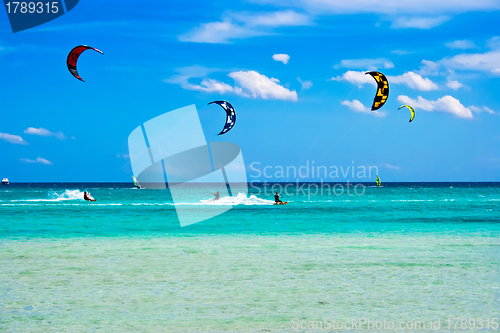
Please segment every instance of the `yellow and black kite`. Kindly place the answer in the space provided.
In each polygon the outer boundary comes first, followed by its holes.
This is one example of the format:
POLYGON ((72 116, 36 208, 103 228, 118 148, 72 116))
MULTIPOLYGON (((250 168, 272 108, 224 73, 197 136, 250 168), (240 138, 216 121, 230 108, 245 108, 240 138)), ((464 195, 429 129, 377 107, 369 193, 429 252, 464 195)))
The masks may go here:
POLYGON ((407 105, 402 105, 402 106, 398 108, 398 110, 404 107, 406 107, 410 110, 411 114, 411 118, 410 118, 409 122, 412 122, 415 116, 415 112, 413 108, 411 106, 407 105))
POLYGON ((381 73, 376 71, 372 71, 370 72, 366 72, 365 75, 370 74, 377 82, 378 87, 376 96, 375 96, 373 104, 371 110, 373 111, 377 110, 383 106, 387 100, 389 93, 389 86, 388 81, 384 74, 381 73))

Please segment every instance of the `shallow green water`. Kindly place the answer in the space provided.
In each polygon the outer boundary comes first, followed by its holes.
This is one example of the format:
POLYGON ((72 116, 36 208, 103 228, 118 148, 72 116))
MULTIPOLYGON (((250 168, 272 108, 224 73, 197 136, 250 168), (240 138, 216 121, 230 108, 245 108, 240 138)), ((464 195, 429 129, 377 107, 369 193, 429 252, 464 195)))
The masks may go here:
MULTIPOLYGON (((389 184, 382 188, 366 188, 365 195, 287 195, 290 205, 274 207, 267 200, 272 198, 252 189, 247 198, 239 198, 239 205, 218 217, 184 228, 179 226, 173 206, 166 192, 129 189, 124 185, 69 184, 65 185, 23 185, 0 187, 0 332, 197 332, 201 331, 278 332, 294 331, 294 319, 306 328, 310 323, 331 319, 345 322, 364 318, 373 321, 426 322, 426 329, 371 329, 371 331, 458 331, 447 326, 446 318, 484 319, 500 318, 500 228, 499 224, 500 188, 497 184, 389 184), (80 198, 85 188, 99 201, 91 205, 80 198), (430 329, 430 322, 441 319, 441 330, 430 329)), ((194 192, 206 195, 210 199, 210 192, 198 187, 194 192)), ((495 331, 492 324, 489 330, 469 327, 469 331, 495 331)), ((333 331, 321 328, 303 331, 333 331)), ((346 332, 361 330, 337 329, 346 332)))

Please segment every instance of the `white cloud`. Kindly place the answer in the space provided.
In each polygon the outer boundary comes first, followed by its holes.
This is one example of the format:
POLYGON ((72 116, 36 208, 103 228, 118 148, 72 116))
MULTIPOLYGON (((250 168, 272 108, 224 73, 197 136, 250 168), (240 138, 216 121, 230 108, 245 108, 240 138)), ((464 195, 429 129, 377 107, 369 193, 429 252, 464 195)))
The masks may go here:
POLYGON ((488 113, 491 114, 498 114, 494 112, 494 111, 487 107, 483 107, 483 110, 488 113))
POLYGON ((231 18, 235 19, 236 21, 241 22, 249 26, 273 27, 294 26, 302 26, 311 24, 311 19, 309 15, 298 13, 292 10, 286 10, 288 11, 283 11, 263 13, 251 13, 247 12, 241 13, 235 13, 231 14, 231 18))
POLYGON ((438 17, 399 17, 394 20, 391 25, 391 28, 396 29, 405 29, 409 28, 424 29, 430 29, 440 25, 449 20, 448 16, 440 16, 438 17))
POLYGON ((430 75, 435 76, 439 74, 439 72, 440 64, 436 62, 424 59, 421 63, 423 64, 417 72, 421 75, 425 75, 426 76, 430 75))
POLYGON ((500 2, 493 0, 477 0, 473 1, 467 0, 442 0, 438 1, 434 0, 407 1, 395 0, 388 0, 375 3, 370 0, 354 0, 346 1, 324 0, 253 0, 253 2, 264 4, 271 4, 275 6, 289 7, 290 6, 298 7, 313 13, 320 14, 349 14, 368 13, 394 15, 408 14, 413 15, 418 15, 427 14, 434 15, 456 13, 462 13, 474 11, 488 11, 500 9, 500 2))
POLYGON ((302 90, 306 90, 309 89, 313 86, 313 82, 309 80, 302 81, 299 76, 297 79, 301 84, 302 88, 302 90))
POLYGON ((485 112, 491 114, 497 114, 494 111, 487 107, 483 107, 472 106, 468 107, 474 112, 476 113, 480 113, 485 112))
POLYGON ((28 142, 24 140, 21 136, 8 134, 9 133, 1 133, 0 131, 0 140, 3 140, 8 142, 14 144, 28 145, 28 142))
POLYGON ((26 134, 42 136, 48 137, 52 136, 57 138, 63 141, 66 137, 63 132, 59 132, 55 133, 43 128, 38 128, 29 127, 23 132, 26 134))
POLYGON ((386 113, 378 111, 372 111, 367 107, 362 104, 359 100, 355 100, 351 101, 346 100, 341 102, 341 104, 346 106, 351 110, 357 112, 374 115, 374 116, 381 117, 385 117, 386 113))
POLYGON ((232 93, 240 94, 241 96, 242 92, 241 89, 230 86, 230 85, 223 82, 212 79, 203 79, 200 85, 192 85, 193 89, 194 90, 198 90, 208 92, 210 93, 215 92, 222 94, 229 93, 234 92, 232 93))
POLYGON ((21 158, 20 161, 24 163, 35 164, 52 165, 53 163, 43 158, 39 157, 38 157, 34 160, 23 158, 21 158))
POLYGON ((218 71, 217 69, 212 69, 199 66, 191 66, 177 69, 178 74, 165 80, 163 82, 180 85, 183 89, 190 90, 201 91, 209 93, 218 93, 222 94, 233 93, 240 96, 267 99, 278 99, 295 101, 298 99, 296 91, 291 91, 284 87, 278 84, 279 80, 275 78, 270 78, 255 71, 244 71, 234 72, 227 74, 238 84, 233 86, 220 81, 205 77, 211 73, 218 71), (201 84, 194 84, 188 81, 194 78, 202 78, 201 84))
POLYGON ((463 84, 455 80, 450 80, 447 82, 447 86, 450 88, 454 90, 457 90, 463 87, 463 84))
POLYGON ((279 61, 283 63, 283 64, 287 64, 290 58, 290 56, 286 54, 275 54, 271 57, 276 61, 279 61))
POLYGON ((252 29, 235 24, 229 21, 225 21, 221 22, 211 22, 202 24, 199 26, 177 37, 182 42, 209 43, 218 44, 216 43, 227 44, 235 39, 243 39, 251 37, 267 35, 268 33, 260 29, 252 29))
POLYGON ((427 100, 419 96, 416 100, 404 95, 400 95, 397 99, 404 104, 408 104, 412 106, 416 109, 419 109, 431 112, 439 112, 450 113, 456 116, 456 117, 469 119, 473 117, 471 110, 460 103, 460 101, 449 95, 447 95, 435 101, 427 100))
POLYGON ((311 24, 311 18, 307 15, 298 13, 291 10, 268 13, 232 13, 226 17, 222 21, 214 22, 204 23, 179 36, 178 39, 184 42, 209 43, 221 43, 226 44, 238 39, 242 39, 273 34, 275 28, 287 26, 302 26, 311 24))
POLYGON ((332 79, 330 80, 337 81, 346 81, 359 86, 357 87, 360 87, 365 84, 369 84, 374 86, 378 86, 377 85, 374 79, 370 75, 366 75, 363 71, 359 72, 355 71, 347 71, 347 72, 340 76, 330 78, 332 79))
POLYGON ((246 95, 248 94, 254 98, 275 99, 297 101, 298 97, 296 91, 291 91, 284 87, 278 84, 280 80, 273 78, 269 78, 266 76, 255 71, 240 71, 230 73, 228 76, 234 79, 241 87, 246 95))
POLYGON ((314 17, 336 15, 375 14, 384 16, 392 22, 391 27, 397 29, 413 28, 420 29, 429 29, 440 25, 449 20, 452 15, 469 12, 500 10, 500 2, 496 0, 477 0, 473 1, 465 0, 428 0, 412 1, 388 0, 374 4, 372 0, 355 0, 345 1, 323 0, 251 0, 252 3, 282 8, 283 10, 269 13, 255 12, 235 12, 227 11, 220 21, 204 23, 177 37, 182 42, 212 43, 230 43, 238 39, 275 34, 275 29, 281 27, 300 26, 311 25, 314 17))
POLYGON ((487 46, 492 49, 500 49, 500 38, 498 35, 487 40, 487 46))
POLYGON ((414 53, 414 52, 406 50, 392 50, 391 52, 392 54, 401 55, 406 55, 414 53))
POLYGON ((395 84, 405 84, 411 88, 416 90, 427 91, 434 90, 438 89, 438 86, 428 78, 423 78, 419 75, 411 71, 398 76, 388 76, 390 83, 395 84))
MULTIPOLYGON (((410 88, 418 90, 427 91, 434 90, 438 89, 438 86, 428 78, 424 78, 420 75, 410 71, 401 75, 397 76, 388 76, 390 83, 395 84, 407 84, 410 88)), ((348 71, 340 76, 331 78, 331 80, 336 81, 346 81, 357 85, 360 87, 365 84, 370 84, 376 87, 376 83, 371 76, 365 74, 365 72, 348 71)))
MULTIPOLYGON (((436 61, 422 60, 422 67, 416 72, 422 75, 432 76, 442 75, 446 75, 446 72, 452 73, 456 70, 469 71, 484 72, 496 75, 500 75, 500 37, 493 37, 487 41, 487 44, 492 50, 482 53, 461 53, 450 58, 446 58, 436 61)), ((459 41, 455 41, 453 45, 458 48, 460 46, 464 48, 466 47, 468 41, 464 40, 459 41)), ((453 89, 458 89, 459 84, 453 82, 448 84, 449 87, 453 89)))
POLYGON ((394 68, 394 64, 390 60, 383 58, 374 58, 370 59, 368 58, 366 59, 347 59, 343 60, 338 64, 333 67, 336 68, 341 68, 358 69, 373 70, 377 70, 378 68, 382 68, 387 69, 394 68))
POLYGON ((472 49, 477 47, 472 40, 456 40, 452 42, 445 43, 445 46, 452 49, 461 49, 463 50, 468 49, 472 49))
POLYGON ((460 54, 455 56, 450 59, 444 59, 440 62, 444 65, 449 68, 461 70, 468 70, 488 72, 493 74, 500 75, 500 50, 495 50, 484 53, 464 54, 460 54))
POLYGON ((398 165, 393 165, 388 163, 384 163, 382 166, 388 169, 395 170, 401 170, 401 167, 397 166, 398 165))
POLYGON ((241 88, 235 88, 223 82, 205 77, 212 73, 219 71, 218 69, 208 68, 200 66, 190 66, 177 69, 178 74, 164 80, 164 82, 179 85, 184 89, 189 90, 201 91, 209 93, 218 93, 222 94, 229 93, 233 93, 243 95, 241 88), (202 79, 201 84, 193 84, 188 81, 195 78, 202 79))

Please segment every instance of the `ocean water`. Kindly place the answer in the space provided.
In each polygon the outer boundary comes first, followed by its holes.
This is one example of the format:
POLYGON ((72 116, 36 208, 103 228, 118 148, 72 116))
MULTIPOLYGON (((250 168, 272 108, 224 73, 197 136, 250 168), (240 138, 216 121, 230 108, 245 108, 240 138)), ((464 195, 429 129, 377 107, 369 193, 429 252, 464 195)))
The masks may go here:
POLYGON ((216 184, 193 184, 189 197, 174 204, 168 190, 137 190, 129 184, 15 184, 0 187, 0 331, 13 332, 206 332, 368 331, 499 331, 500 303, 500 183, 386 183, 381 188, 366 184, 355 189, 342 184, 333 190, 319 184, 275 184, 249 186, 248 195, 240 194, 211 201, 213 191, 219 190, 216 184), (174 205, 211 208, 215 205, 233 205, 232 209, 212 219, 180 228, 174 205), (273 205, 273 192, 288 185, 282 200, 290 202, 282 207, 273 205), (89 191, 98 201, 92 203, 83 201, 83 190, 89 191), (375 327, 376 323, 385 321, 395 326, 375 327), (373 326, 359 326, 363 319, 371 321, 373 326), (338 326, 329 327, 334 319, 338 326))

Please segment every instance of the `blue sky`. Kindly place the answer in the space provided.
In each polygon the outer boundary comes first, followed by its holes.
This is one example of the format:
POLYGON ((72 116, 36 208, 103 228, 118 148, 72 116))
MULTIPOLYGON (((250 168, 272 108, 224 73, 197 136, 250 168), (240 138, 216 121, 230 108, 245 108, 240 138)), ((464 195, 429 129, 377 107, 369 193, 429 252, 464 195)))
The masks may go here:
MULTIPOLYGON (((383 181, 500 181, 500 30, 500 2, 488 0, 466 1, 384 1, 353 0, 346 2, 321 0, 303 1, 256 0, 252 1, 147 1, 143 2, 82 0, 73 10, 53 21, 29 30, 12 34, 5 10, 0 10, 0 175, 16 182, 93 181, 129 181, 132 173, 128 155, 127 139, 131 131, 142 123, 162 113, 192 104, 196 105, 202 119, 224 126, 224 112, 207 102, 223 99, 231 102, 237 111, 237 125, 224 136, 216 137, 217 131, 205 133, 208 140, 231 141, 241 146, 246 166, 258 161, 260 167, 299 166, 313 163, 317 166, 376 166, 383 181), (389 101, 377 112, 369 111, 375 92, 374 80, 363 74, 368 70, 380 70, 390 79, 389 101), (68 52, 81 43, 103 50, 104 55, 91 51, 84 52, 78 64, 79 72, 86 82, 82 83, 71 76, 65 62, 68 52), (415 120, 409 124, 409 111, 397 107, 410 103, 416 110, 415 120)), ((250 181, 257 174, 249 168, 247 173, 250 181)), ((341 176, 334 181, 350 179, 341 176)))

